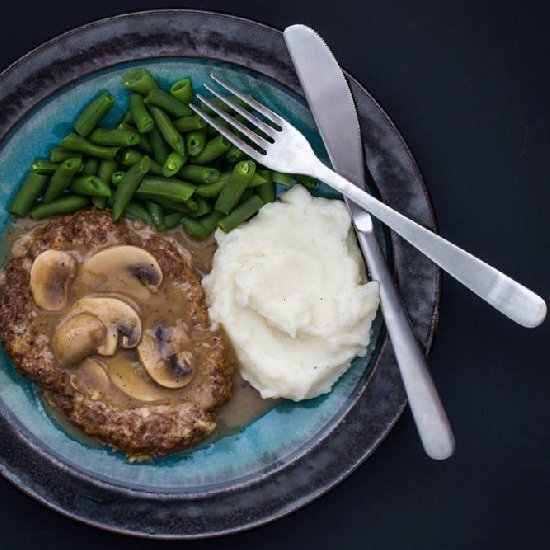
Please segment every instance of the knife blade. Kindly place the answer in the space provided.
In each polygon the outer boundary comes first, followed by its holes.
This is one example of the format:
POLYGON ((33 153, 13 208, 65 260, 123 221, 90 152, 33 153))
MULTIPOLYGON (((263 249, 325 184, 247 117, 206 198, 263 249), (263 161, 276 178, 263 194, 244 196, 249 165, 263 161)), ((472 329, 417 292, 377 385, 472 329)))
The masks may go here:
MULTIPOLYGON (((454 438, 448 421, 427 366, 423 351, 415 336, 411 324, 377 241, 370 215, 351 201, 345 199, 356 229, 358 241, 365 257, 372 278, 379 282, 381 307, 386 325, 421 440, 426 452, 432 459, 444 460, 454 453, 454 438)), ((323 39, 313 30, 303 25, 293 25, 284 30, 284 38, 294 66, 333 166, 336 171, 359 187, 365 190, 365 173, 360 126, 352 94, 341 68, 323 39)))

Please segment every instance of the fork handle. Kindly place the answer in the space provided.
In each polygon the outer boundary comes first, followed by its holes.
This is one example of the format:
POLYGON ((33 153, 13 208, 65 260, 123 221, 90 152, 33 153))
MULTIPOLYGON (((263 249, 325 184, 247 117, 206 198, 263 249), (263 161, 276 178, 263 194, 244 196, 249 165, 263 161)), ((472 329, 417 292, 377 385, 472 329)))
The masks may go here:
POLYGON ((310 175, 323 181, 362 207, 388 226, 460 282, 499 311, 524 327, 533 328, 541 324, 546 315, 546 304, 541 297, 481 260, 396 211, 354 185, 319 161, 311 171, 310 175))
MULTIPOLYGON (((353 218, 361 228, 357 232, 358 240, 365 255, 372 278, 379 282, 381 307, 393 350, 404 384, 409 403, 421 441, 426 452, 432 459, 441 460, 449 458, 454 453, 454 437, 444 409, 430 374, 423 351, 417 339, 386 262, 376 239, 370 217, 360 210, 353 218)), ((358 207, 350 203, 349 206, 353 213, 358 207)))

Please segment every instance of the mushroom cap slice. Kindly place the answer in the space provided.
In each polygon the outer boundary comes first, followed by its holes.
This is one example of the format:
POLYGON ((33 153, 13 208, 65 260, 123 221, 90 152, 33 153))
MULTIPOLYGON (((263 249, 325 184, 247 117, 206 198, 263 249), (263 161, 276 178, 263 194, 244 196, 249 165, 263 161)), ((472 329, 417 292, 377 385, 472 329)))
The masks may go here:
POLYGON ((101 250, 83 262, 79 277, 96 289, 114 292, 121 292, 132 295, 143 296, 144 292, 157 292, 163 282, 163 273, 155 257, 143 248, 129 245, 117 245, 101 250))
POLYGON ((137 346, 141 339, 141 320, 135 308, 122 299, 111 296, 97 296, 93 297, 85 297, 77 301, 70 312, 77 313, 87 312, 98 318, 105 326, 107 330, 107 334, 97 351, 100 355, 110 356, 115 354, 119 345, 124 348, 133 348, 137 346))
POLYGON ((76 390, 86 395, 95 400, 100 399, 108 390, 110 382, 109 377, 106 371, 106 366, 104 362, 95 358, 89 358, 85 360, 70 374, 69 379, 71 386, 76 390))
POLYGON ((43 252, 36 257, 32 265, 30 273, 30 286, 33 299, 37 306, 48 311, 55 311, 63 309, 67 302, 68 288, 70 281, 76 276, 77 270, 77 263, 74 257, 70 253, 63 251, 50 249, 43 252))
POLYGON ((139 358, 144 368, 152 379, 161 386, 173 389, 185 387, 191 381, 193 374, 193 354, 190 348, 190 341, 185 330, 177 325, 168 329, 159 324, 155 329, 147 331, 137 349, 139 358))
POLYGON ((95 315, 85 312, 81 312, 65 320, 58 326, 52 339, 52 351, 61 364, 68 366, 76 364, 97 351, 107 337, 108 331, 104 323, 95 315))
POLYGON ((139 362, 126 353, 119 353, 114 357, 109 359, 108 369, 110 378, 114 385, 126 395, 131 398, 140 401, 149 402, 165 400, 169 397, 168 390, 159 387, 144 371, 139 362))

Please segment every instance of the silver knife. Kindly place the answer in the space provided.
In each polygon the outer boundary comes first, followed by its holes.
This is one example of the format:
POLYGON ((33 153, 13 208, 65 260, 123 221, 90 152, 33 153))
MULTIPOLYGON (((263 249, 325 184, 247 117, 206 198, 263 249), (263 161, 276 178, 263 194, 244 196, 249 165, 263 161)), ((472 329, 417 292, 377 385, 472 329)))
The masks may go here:
MULTIPOLYGON (((380 283, 381 308, 417 428, 426 453, 433 459, 444 460, 454 453, 454 439, 452 431, 427 366, 421 346, 415 336, 409 319, 374 234, 371 215, 346 198, 346 202, 357 231, 358 240, 368 265, 372 278, 380 283)), ((359 123, 351 92, 340 66, 323 40, 315 31, 304 25, 293 25, 284 30, 284 38, 296 71, 333 166, 338 173, 365 191, 365 174, 359 123)))

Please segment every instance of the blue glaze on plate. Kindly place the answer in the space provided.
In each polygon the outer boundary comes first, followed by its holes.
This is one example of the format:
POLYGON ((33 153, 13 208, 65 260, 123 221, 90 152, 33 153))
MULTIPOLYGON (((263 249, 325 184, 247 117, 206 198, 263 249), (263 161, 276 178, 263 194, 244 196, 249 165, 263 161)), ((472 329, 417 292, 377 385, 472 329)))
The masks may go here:
MULTIPOLYGON (((224 437, 200 448, 176 454, 148 463, 129 464, 122 453, 84 443, 59 428, 46 413, 35 387, 16 373, 14 367, 3 352, 0 357, 0 400, 15 421, 60 460, 100 480, 127 487, 159 492, 203 493, 220 487, 244 483, 274 468, 300 452, 336 425, 355 398, 368 375, 382 339, 381 321, 379 315, 375 323, 367 357, 355 359, 350 369, 338 382, 330 394, 301 403, 282 402, 238 433, 224 437)), ((326 155, 310 114, 301 98, 271 80, 245 68, 215 61, 179 58, 125 63, 95 73, 68 86, 44 100, 10 132, 3 141, 0 151, 0 224, 4 229, 9 220, 6 206, 17 189, 27 169, 35 158, 47 157, 49 152, 72 127, 72 122, 84 106, 103 89, 108 89, 116 98, 117 104, 105 121, 105 125, 113 125, 126 109, 127 95, 121 84, 121 76, 132 67, 147 65, 164 89, 170 81, 191 76, 196 91, 208 79, 212 71, 243 89, 296 125, 308 138, 318 155, 326 161, 326 155)), ((316 194, 333 198, 338 196, 322 185, 316 194)))

